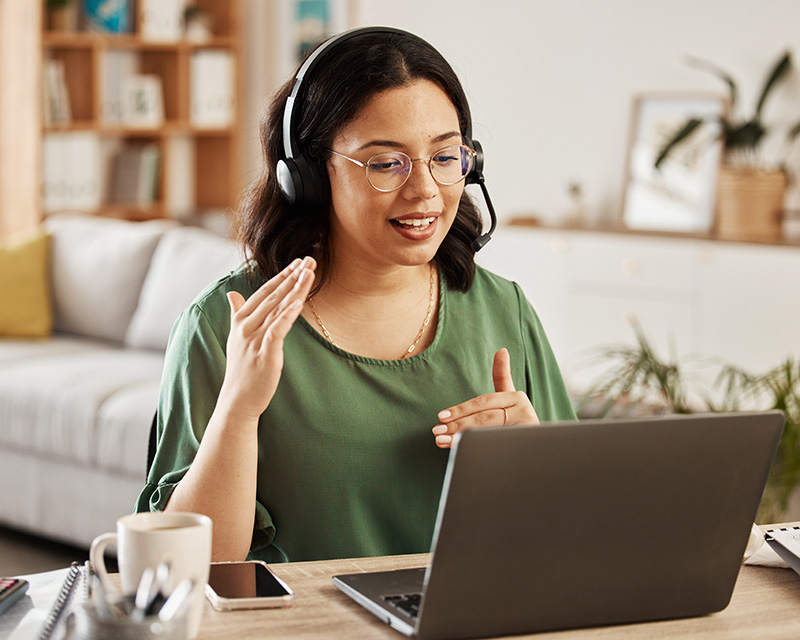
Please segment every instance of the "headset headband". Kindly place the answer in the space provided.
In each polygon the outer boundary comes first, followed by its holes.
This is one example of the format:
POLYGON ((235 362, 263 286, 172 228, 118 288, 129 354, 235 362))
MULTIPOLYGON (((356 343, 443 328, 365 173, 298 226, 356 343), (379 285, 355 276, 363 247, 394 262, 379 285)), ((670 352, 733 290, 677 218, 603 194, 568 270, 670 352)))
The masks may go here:
MULTIPOLYGON (((354 37, 369 34, 399 34, 419 38, 409 32, 395 28, 378 26, 355 28, 332 36, 316 47, 303 63, 296 74, 293 86, 284 108, 282 127, 282 133, 285 158, 295 158, 301 154, 295 143, 294 135, 297 115, 295 109, 295 103, 305 76, 311 72, 324 52, 333 46, 344 42, 354 37)), ((466 137, 471 138, 471 117, 468 112, 466 137)))

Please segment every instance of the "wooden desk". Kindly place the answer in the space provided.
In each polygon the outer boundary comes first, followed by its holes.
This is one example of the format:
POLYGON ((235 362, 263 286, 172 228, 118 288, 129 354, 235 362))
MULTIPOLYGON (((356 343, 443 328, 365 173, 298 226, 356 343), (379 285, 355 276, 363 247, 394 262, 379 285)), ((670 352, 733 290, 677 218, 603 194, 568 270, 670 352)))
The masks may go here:
MULTIPOLYGON (((422 566, 427 563, 427 554, 402 556, 281 564, 272 565, 273 570, 296 592, 296 605, 284 609, 216 612, 207 602, 199 639, 219 639, 246 640, 250 638, 267 638, 271 640, 307 638, 358 639, 382 638, 397 640, 404 637, 339 591, 330 580, 335 574, 408 568, 422 566)), ((619 639, 668 638, 738 639, 745 640, 786 639, 800 636, 800 577, 793 570, 744 566, 741 571, 729 606, 722 612, 705 617, 639 624, 576 630, 513 637, 524 638, 569 640, 588 638, 619 639)))

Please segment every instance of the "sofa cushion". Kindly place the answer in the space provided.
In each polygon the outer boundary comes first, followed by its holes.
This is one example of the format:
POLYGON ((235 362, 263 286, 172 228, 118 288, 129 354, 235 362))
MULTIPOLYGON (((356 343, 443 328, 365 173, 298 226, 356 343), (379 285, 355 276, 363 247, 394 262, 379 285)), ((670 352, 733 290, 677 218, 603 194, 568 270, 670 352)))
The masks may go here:
POLYGON ((166 221, 154 221, 137 223, 92 216, 51 216, 45 222, 52 235, 51 272, 55 328, 64 332, 121 342, 130 323, 153 252, 159 239, 167 229, 173 227, 177 223, 166 221))
POLYGON ((143 478, 149 428, 157 403, 159 383, 163 364, 163 354, 125 348, 94 340, 81 340, 56 334, 49 343, 52 348, 49 353, 38 348, 42 344, 29 341, 30 357, 20 357, 25 349, 25 341, 0 341, 0 448, 32 453, 48 459, 106 469, 143 478), (7 346, 11 357, 3 356, 7 346))
POLYGON ((52 312, 50 300, 49 274, 48 269, 49 237, 44 231, 37 231, 12 242, 0 245, 0 326, 0 336, 6 336, 36 338, 49 336, 52 331, 52 312))
POLYGON ((0 370, 10 369, 14 365, 14 361, 22 361, 29 362, 38 359, 45 359, 56 356, 66 356, 84 353, 90 351, 104 349, 108 347, 107 343, 100 342, 84 337, 55 333, 52 340, 4 339, 0 339, 0 370))
MULTIPOLYGON (((100 405, 97 416, 97 429, 95 441, 96 466, 112 473, 124 472, 136 477, 144 478, 145 474, 151 424, 156 411, 160 385, 160 375, 150 379, 136 382, 119 389, 100 405)), ((159 354, 143 351, 142 355, 154 356, 159 354)))
POLYGON ((157 246, 144 282, 137 307, 125 337, 125 344, 130 347, 165 350, 173 324, 180 314, 205 287, 236 268, 242 261, 241 251, 233 241, 199 228, 183 227, 167 231, 157 246))

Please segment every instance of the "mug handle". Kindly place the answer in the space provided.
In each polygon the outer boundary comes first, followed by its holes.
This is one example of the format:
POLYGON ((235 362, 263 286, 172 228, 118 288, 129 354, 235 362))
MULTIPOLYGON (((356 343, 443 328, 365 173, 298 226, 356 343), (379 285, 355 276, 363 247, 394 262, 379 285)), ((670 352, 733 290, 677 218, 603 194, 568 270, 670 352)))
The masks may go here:
POLYGON ((117 533, 113 532, 109 532, 100 535, 94 539, 91 545, 89 555, 91 564, 94 570, 107 593, 116 591, 110 581, 105 563, 104 556, 105 549, 111 544, 116 545, 118 537, 117 533))

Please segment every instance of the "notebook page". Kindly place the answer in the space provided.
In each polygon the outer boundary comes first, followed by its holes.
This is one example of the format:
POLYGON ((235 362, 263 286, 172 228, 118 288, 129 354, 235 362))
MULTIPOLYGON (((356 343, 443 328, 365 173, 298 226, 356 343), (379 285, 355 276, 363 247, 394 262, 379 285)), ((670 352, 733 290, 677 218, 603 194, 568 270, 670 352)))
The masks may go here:
POLYGON ((772 529, 768 530, 768 534, 775 540, 779 542, 785 548, 800 558, 800 528, 789 528, 787 529, 772 529))

